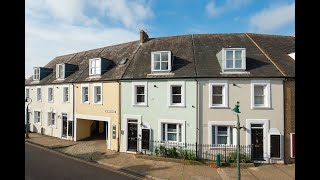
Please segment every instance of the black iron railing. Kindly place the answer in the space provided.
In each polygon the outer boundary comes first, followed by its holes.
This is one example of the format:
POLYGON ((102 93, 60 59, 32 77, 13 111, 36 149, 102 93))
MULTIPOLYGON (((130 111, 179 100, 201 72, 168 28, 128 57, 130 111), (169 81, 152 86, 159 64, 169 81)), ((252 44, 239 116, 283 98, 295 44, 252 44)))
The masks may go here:
MULTIPOLYGON (((197 144, 173 142, 161 141, 151 141, 137 140, 137 145, 138 149, 136 150, 143 154, 163 157, 183 159, 194 160, 211 160, 216 161, 217 156, 219 153, 221 162, 236 162, 236 145, 230 145, 222 144, 224 145, 202 144, 197 144)), ((240 162, 251 162, 251 145, 240 145, 240 162)))

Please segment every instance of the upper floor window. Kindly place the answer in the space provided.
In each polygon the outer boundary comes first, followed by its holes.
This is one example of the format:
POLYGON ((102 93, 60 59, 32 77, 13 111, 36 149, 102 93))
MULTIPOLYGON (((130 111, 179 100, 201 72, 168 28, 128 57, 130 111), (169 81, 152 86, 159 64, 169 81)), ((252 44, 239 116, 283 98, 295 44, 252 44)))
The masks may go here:
POLYGON ((224 51, 224 69, 241 69, 245 70, 246 66, 246 60, 245 49, 243 48, 225 48, 224 51))
POLYGON ((152 70, 153 71, 171 71, 171 67, 172 63, 171 58, 171 51, 156 51, 158 52, 153 52, 151 53, 152 59, 152 64, 151 62, 152 70))
POLYGON ((171 81, 173 82, 168 82, 168 90, 169 88, 168 97, 169 98, 168 101, 169 102, 168 106, 179 106, 184 107, 185 105, 185 82, 183 81, 178 81, 180 82, 171 81))
POLYGON ((84 103, 89 103, 89 85, 87 84, 85 85, 81 85, 81 92, 82 98, 81 102, 84 103))
POLYGON ((270 80, 252 80, 251 83, 251 107, 254 108, 270 108, 270 80))
POLYGON ((53 95, 54 97, 53 92, 53 88, 51 87, 49 88, 48 89, 48 100, 49 102, 53 102, 53 97, 54 99, 53 95))
POLYGON ((69 102, 69 87, 63 87, 63 102, 69 102))
POLYGON ((96 58, 94 59, 90 59, 89 62, 89 75, 100 75, 101 73, 101 60, 100 58, 96 58))
POLYGON ((56 78, 60 79, 64 79, 65 77, 65 65, 63 64, 57 64, 56 67, 56 78))
POLYGON ((42 97, 41 88, 37 88, 37 101, 41 101, 42 99, 42 97))
POLYGON ((97 104, 102 104, 102 84, 98 84, 100 85, 93 85, 93 91, 94 103, 97 104))
POLYGON ((147 82, 133 82, 133 105, 147 105, 147 82))
POLYGON ((36 67, 38 68, 34 68, 34 71, 33 80, 40 80, 40 68, 36 67))
POLYGON ((209 106, 210 108, 223 107, 228 107, 228 84, 227 80, 211 80, 213 81, 209 81, 209 106))
POLYGON ((29 95, 29 88, 26 88, 26 95, 25 93, 26 98, 27 98, 31 97, 29 95))

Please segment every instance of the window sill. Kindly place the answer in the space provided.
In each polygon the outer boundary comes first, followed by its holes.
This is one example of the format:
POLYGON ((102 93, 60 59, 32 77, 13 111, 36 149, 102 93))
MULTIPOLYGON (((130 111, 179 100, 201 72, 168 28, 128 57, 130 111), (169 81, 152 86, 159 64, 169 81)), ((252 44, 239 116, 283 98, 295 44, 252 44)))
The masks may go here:
POLYGON ((48 101, 48 103, 54 103, 54 101, 48 101))
POLYGON ((148 107, 148 105, 146 104, 134 104, 131 106, 138 107, 148 107))
POLYGON ((103 105, 102 102, 100 103, 93 103, 93 105, 103 105))
POLYGON ((70 101, 65 101, 62 103, 70 103, 70 101))
POLYGON ((208 108, 213 109, 231 109, 227 106, 211 106, 208 108))
POLYGON ((81 104, 91 104, 88 102, 81 102, 81 104))
POLYGON ((56 128, 56 126, 54 125, 50 125, 47 127, 52 128, 56 128))
POLYGON ((184 105, 170 105, 167 107, 172 108, 186 108, 186 106, 184 105))
POLYGON ((185 143, 173 141, 163 141, 157 144, 162 145, 163 145, 167 147, 184 147, 188 144, 185 143))
POLYGON ((42 102, 42 100, 37 100, 37 102, 42 102))
POLYGON ((236 145, 226 145, 226 146, 225 148, 222 144, 221 146, 210 147, 208 148, 212 150, 219 149, 236 149, 237 148, 236 145))
POLYGON ((253 107, 250 109, 256 110, 254 109, 258 110, 260 109, 263 110, 270 110, 272 108, 270 107, 253 107))

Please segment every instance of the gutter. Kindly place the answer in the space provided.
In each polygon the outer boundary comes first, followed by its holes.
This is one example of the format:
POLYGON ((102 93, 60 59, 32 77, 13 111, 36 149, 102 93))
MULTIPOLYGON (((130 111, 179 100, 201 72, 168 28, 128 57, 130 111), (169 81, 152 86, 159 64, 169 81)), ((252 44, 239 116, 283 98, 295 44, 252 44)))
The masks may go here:
POLYGON ((119 85, 119 96, 118 94, 119 98, 119 105, 118 109, 119 113, 118 118, 118 145, 117 152, 120 152, 120 145, 121 141, 120 143, 121 137, 120 139, 121 135, 121 120, 122 122, 121 115, 121 83, 122 82, 118 81, 119 85))

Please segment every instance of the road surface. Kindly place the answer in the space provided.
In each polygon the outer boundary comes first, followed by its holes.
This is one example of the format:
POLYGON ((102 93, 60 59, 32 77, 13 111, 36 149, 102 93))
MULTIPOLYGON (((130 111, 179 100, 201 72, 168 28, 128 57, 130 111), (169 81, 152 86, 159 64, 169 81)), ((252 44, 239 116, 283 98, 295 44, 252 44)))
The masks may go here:
POLYGON ((61 154, 57 152, 40 147, 25 142, 25 180, 94 180, 114 180, 141 179, 136 176, 114 170, 110 170, 110 168, 104 167, 92 163, 88 163, 82 160, 78 160, 61 154))

